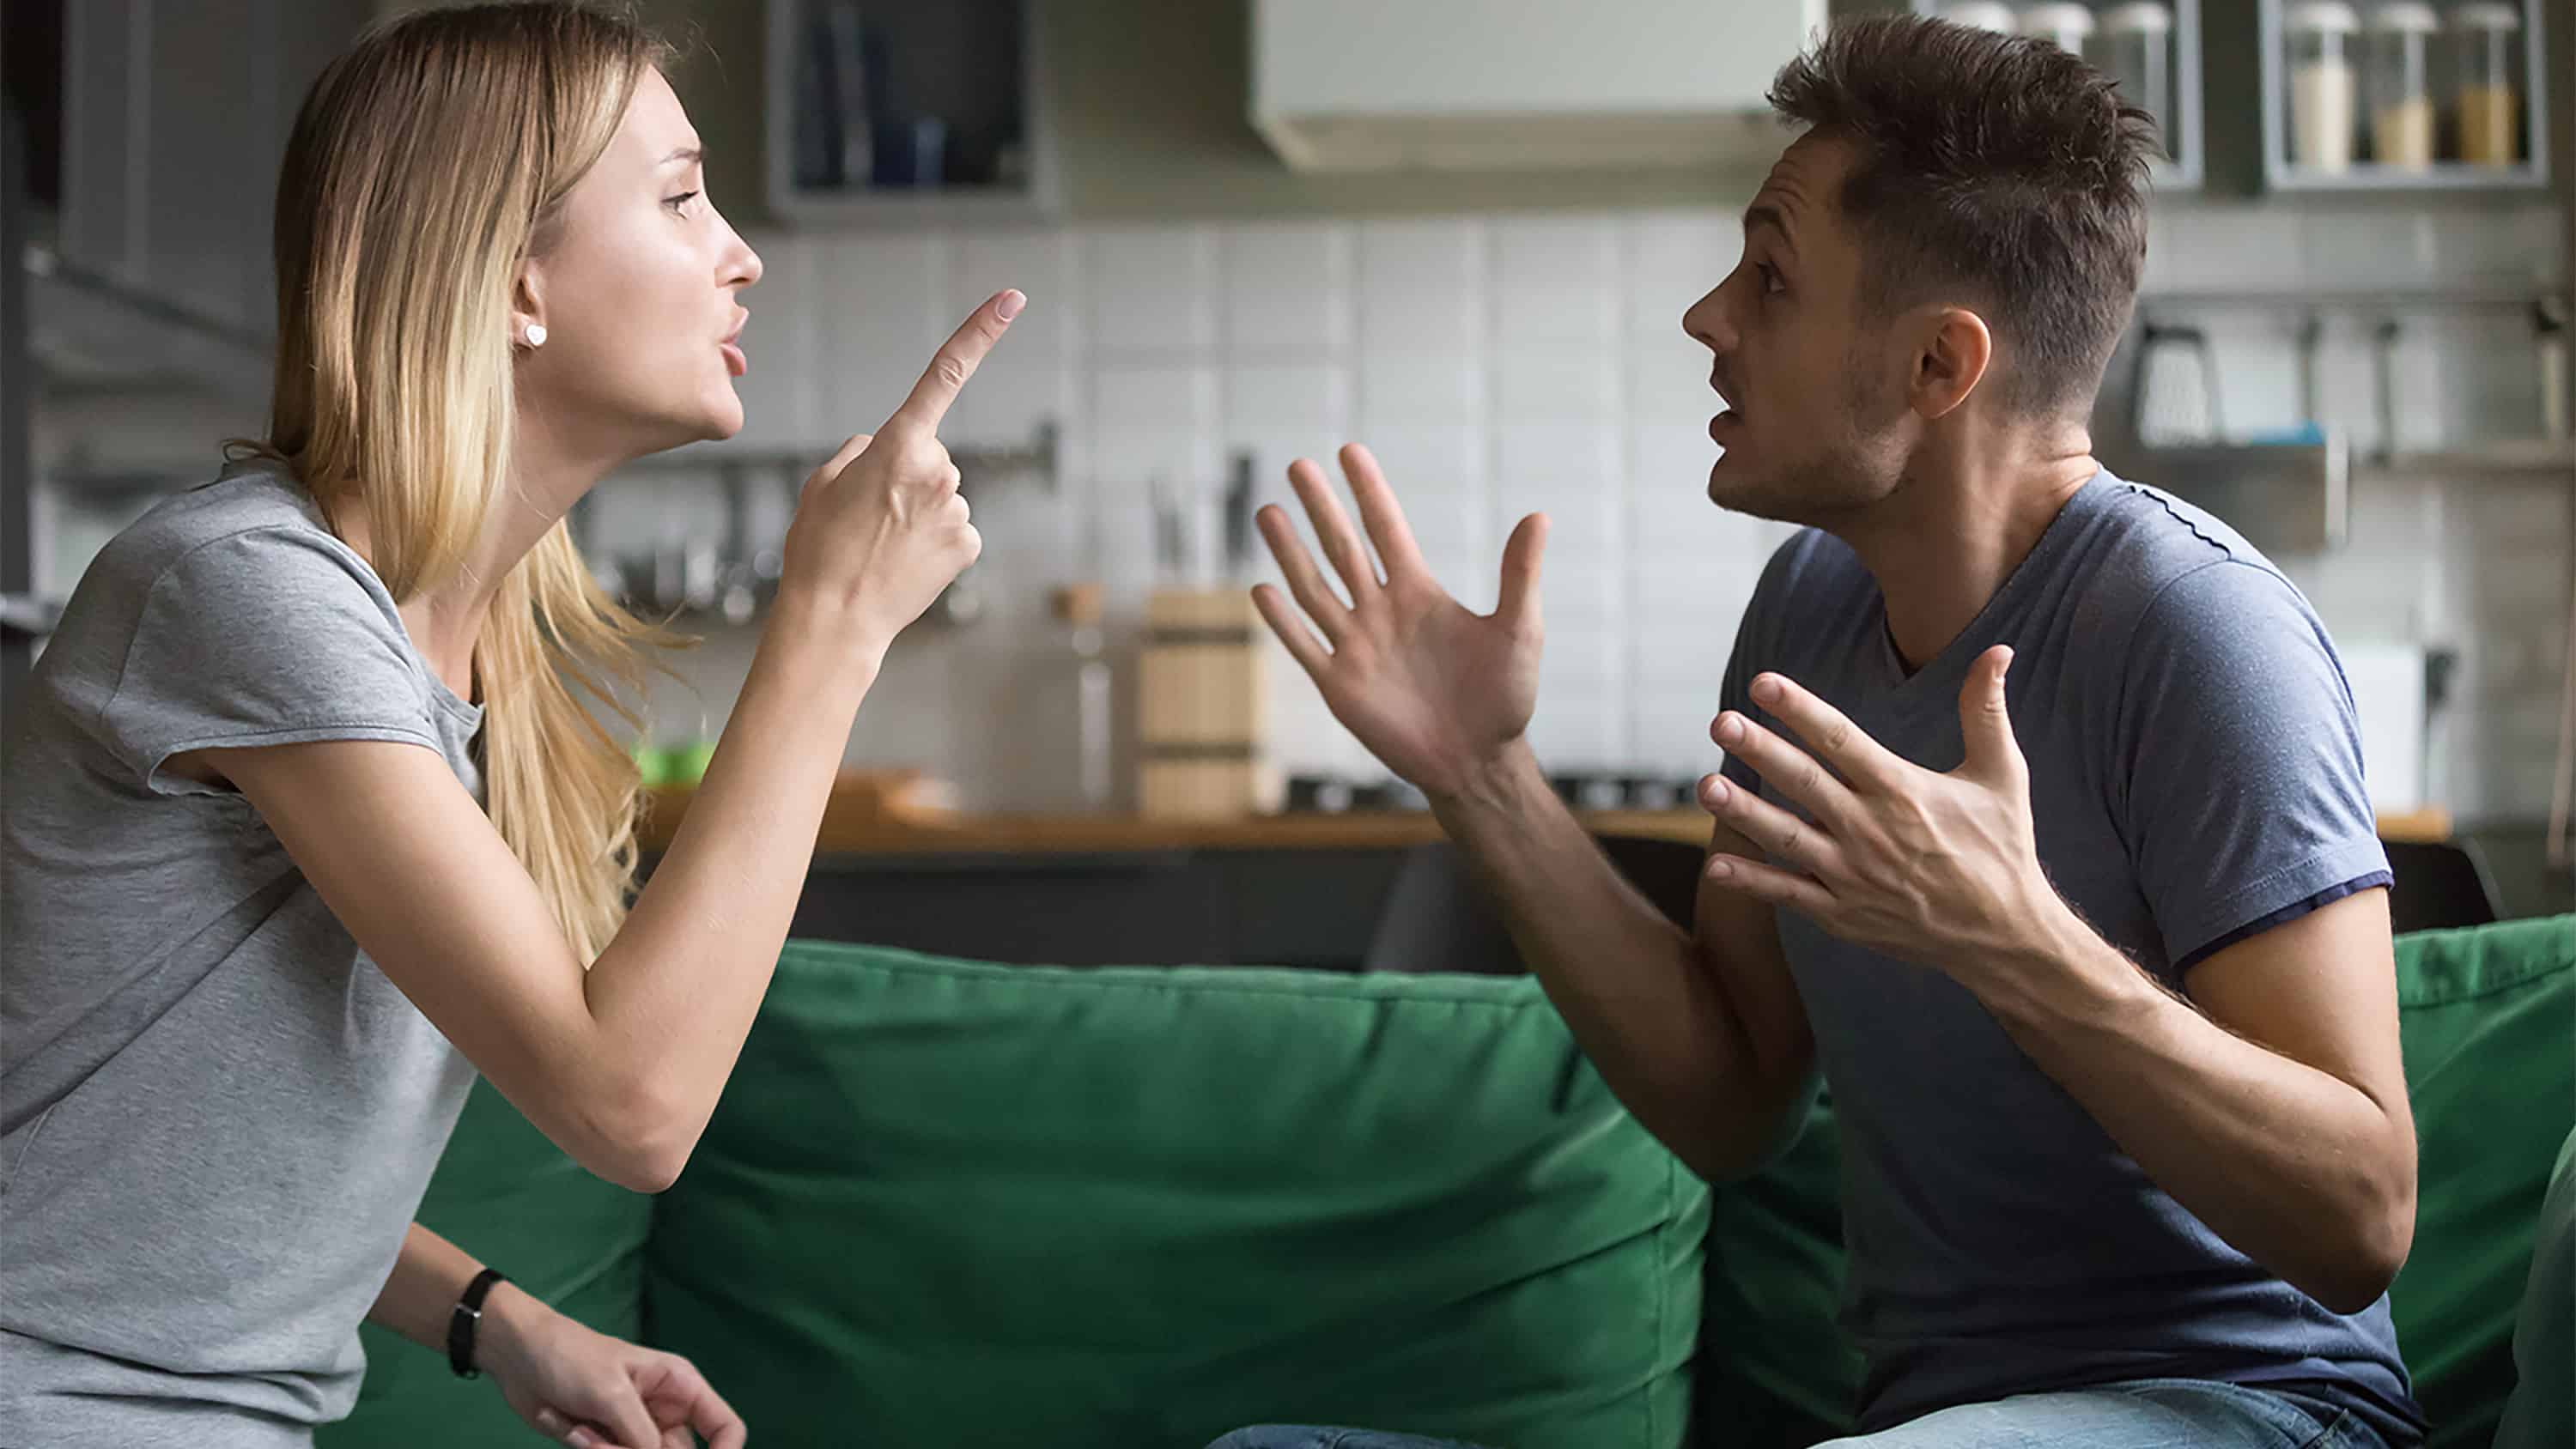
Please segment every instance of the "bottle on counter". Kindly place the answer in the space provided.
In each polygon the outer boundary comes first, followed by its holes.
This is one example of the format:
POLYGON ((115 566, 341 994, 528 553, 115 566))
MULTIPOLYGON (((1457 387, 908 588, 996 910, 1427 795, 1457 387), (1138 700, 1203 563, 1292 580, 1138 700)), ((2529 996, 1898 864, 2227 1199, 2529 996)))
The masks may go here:
POLYGON ((2371 159, 2379 165, 2407 170, 2428 170, 2435 157, 2435 112, 2427 66, 2429 44, 2439 28, 2439 17, 2427 0, 2387 0, 2368 13, 2365 38, 2365 103, 2369 107, 2371 159))
POLYGON ((2019 30, 2026 36, 2047 40, 2071 54, 2083 55, 2086 40, 2097 28, 2091 7, 2073 0, 2050 0, 2050 3, 2026 4, 2019 13, 2019 30))
POLYGON ((2095 67, 2114 79, 2127 102, 2147 112, 2155 119, 2167 155, 2175 155, 2178 141, 2173 126, 2171 71, 2171 37, 2174 26, 2173 9, 2158 0, 2130 0, 2103 10, 2095 36, 2086 44, 2086 57, 2095 67))
POLYGON ((2290 161, 2302 169, 2328 173, 2348 171, 2353 159, 2357 114, 2353 44, 2360 27, 2359 15, 2347 0, 2303 0, 2290 6, 2284 16, 2290 161))
POLYGON ((2520 57, 2522 18, 2515 5, 2483 2, 2458 5, 2451 13, 2452 36, 2459 66, 2454 104, 2460 161, 2478 165, 2511 166, 2520 159, 2521 104, 2520 57))

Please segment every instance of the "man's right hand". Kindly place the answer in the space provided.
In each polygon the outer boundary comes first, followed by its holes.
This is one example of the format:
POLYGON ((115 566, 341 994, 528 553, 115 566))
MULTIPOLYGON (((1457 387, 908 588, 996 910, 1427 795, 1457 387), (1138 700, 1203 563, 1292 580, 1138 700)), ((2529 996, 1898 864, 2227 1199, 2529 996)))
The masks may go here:
POLYGON ((1308 554, 1285 510, 1273 504, 1260 512, 1260 528, 1288 583, 1296 608, 1271 584, 1255 587, 1254 602, 1284 645, 1314 680, 1335 717, 1390 769, 1437 801, 1458 799, 1499 766, 1519 746, 1534 710, 1542 643, 1538 579, 1547 523, 1543 514, 1522 519, 1505 549, 1498 610, 1479 616, 1454 600, 1430 574, 1397 501, 1369 451, 1353 443, 1339 454, 1368 535, 1386 571, 1382 579, 1317 463, 1300 459, 1288 475, 1349 598, 1337 595, 1308 554))

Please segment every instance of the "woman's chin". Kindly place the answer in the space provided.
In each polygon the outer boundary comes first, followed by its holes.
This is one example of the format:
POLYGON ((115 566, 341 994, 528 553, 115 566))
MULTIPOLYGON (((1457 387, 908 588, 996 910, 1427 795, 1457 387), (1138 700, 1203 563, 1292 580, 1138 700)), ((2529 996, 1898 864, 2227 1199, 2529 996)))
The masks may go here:
POLYGON ((694 441, 726 441, 737 435, 745 425, 745 408, 728 386, 723 402, 711 408, 701 420, 694 441))

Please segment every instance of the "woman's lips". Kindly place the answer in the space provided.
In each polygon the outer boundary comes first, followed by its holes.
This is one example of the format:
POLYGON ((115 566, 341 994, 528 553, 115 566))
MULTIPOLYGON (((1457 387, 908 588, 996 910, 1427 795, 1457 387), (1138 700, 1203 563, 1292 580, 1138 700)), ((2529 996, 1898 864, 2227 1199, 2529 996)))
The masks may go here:
POLYGON ((747 373, 747 358, 740 346, 732 342, 719 343, 719 350, 723 354, 730 376, 741 377, 747 373))

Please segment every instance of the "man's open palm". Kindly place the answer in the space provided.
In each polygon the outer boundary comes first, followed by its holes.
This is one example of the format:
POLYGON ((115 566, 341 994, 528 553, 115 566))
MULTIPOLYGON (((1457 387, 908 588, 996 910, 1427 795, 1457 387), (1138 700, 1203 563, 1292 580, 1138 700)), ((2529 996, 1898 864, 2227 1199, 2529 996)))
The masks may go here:
POLYGON ((1354 443, 1339 456, 1384 575, 1383 580, 1318 464, 1300 459, 1288 475, 1348 596, 1335 593, 1298 537, 1286 510, 1274 505, 1261 510, 1259 525, 1296 601, 1294 609, 1273 585, 1256 586, 1253 599, 1266 621, 1318 686, 1333 715, 1396 774, 1436 798, 1451 795, 1522 736, 1534 711, 1542 638, 1537 581, 1547 525, 1543 514, 1523 518, 1505 549, 1498 609, 1482 616, 1457 603, 1430 574, 1397 501, 1369 451, 1354 443))

